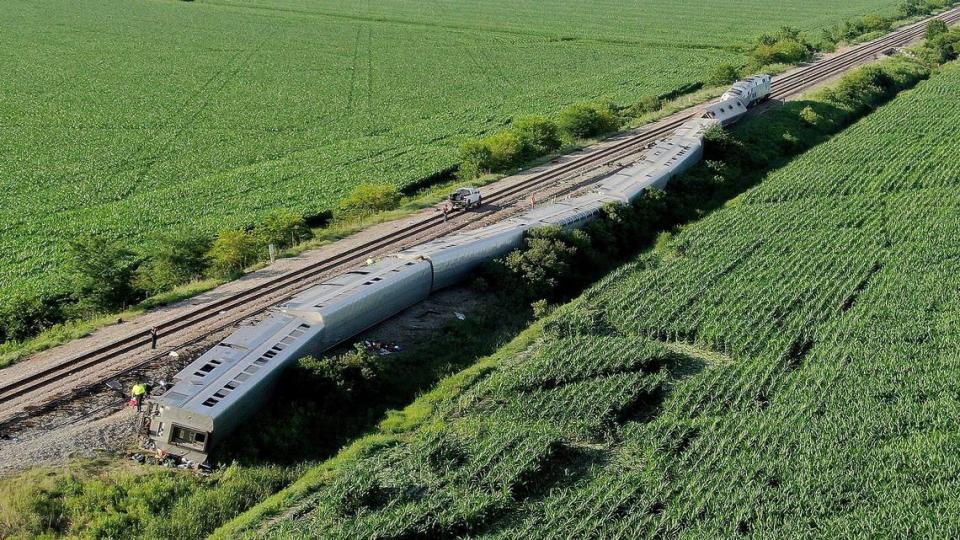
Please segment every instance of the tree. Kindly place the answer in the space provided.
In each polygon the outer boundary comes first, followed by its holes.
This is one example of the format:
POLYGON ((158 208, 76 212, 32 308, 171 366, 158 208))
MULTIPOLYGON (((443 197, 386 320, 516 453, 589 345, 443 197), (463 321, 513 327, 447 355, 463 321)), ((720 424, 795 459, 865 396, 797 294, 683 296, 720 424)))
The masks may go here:
POLYGON ((482 141, 487 147, 491 154, 491 163, 493 170, 497 170, 502 171, 518 164, 522 159, 524 155, 524 145, 519 136, 515 133, 511 131, 502 131, 486 137, 482 141))
POLYGON ((493 156, 489 147, 480 140, 476 139, 471 139, 461 145, 460 150, 460 163, 458 174, 462 179, 471 179, 493 170, 493 156))
POLYGON ((69 242, 66 257, 67 269, 71 276, 71 288, 81 310, 94 312, 113 311, 124 308, 137 299, 133 283, 134 273, 141 262, 139 257, 119 242, 100 235, 84 235, 69 242))
POLYGON ((136 270, 134 282, 136 288, 151 294, 155 294, 169 290, 184 283, 201 278, 207 270, 208 263, 206 255, 211 246, 211 239, 205 235, 187 231, 179 231, 163 234, 157 239, 156 246, 147 256, 147 260, 136 270))
POLYGON ((721 64, 713 67, 706 75, 706 85, 711 87, 727 85, 732 83, 739 79, 739 69, 735 66, 731 64, 721 64))
POLYGON ((926 41, 925 46, 927 53, 925 56, 929 61, 935 64, 942 64, 956 59, 960 51, 960 32, 943 32, 935 35, 926 41))
POLYGON ((651 95, 643 97, 636 103, 629 107, 627 115, 635 117, 661 110, 663 103, 659 97, 654 95, 651 95))
POLYGON ((220 277, 233 277, 242 274, 244 269, 255 260, 256 244, 253 236, 241 230, 228 230, 220 233, 207 254, 207 256, 211 263, 210 270, 213 275, 220 277))
POLYGON ((349 196, 340 203, 340 211, 347 216, 359 216, 393 209, 397 207, 401 199, 401 194, 395 185, 389 184, 362 184, 353 189, 349 196))
POLYGON ((561 293, 556 289, 559 285, 570 280, 573 270, 571 263, 577 253, 576 247, 572 246, 566 238, 563 230, 558 227, 545 227, 532 231, 526 241, 526 249, 513 251, 503 260, 503 264, 510 274, 519 281, 528 298, 536 299, 561 297, 561 293))
POLYGON ((791 27, 783 27, 775 34, 764 34, 758 37, 750 54, 754 68, 758 68, 766 65, 780 63, 795 63, 808 60, 813 54, 814 49, 806 40, 799 30, 791 27))
POLYGON ((611 105, 606 103, 583 103, 569 106, 561 111, 558 123, 561 129, 574 138, 585 138, 613 131, 619 127, 619 123, 611 105))
POLYGON ((513 125, 513 130, 521 140, 530 157, 544 155, 555 151, 560 148, 562 142, 557 124, 541 116, 528 116, 517 119, 513 125))
POLYGON ((311 237, 312 233, 306 224, 303 216, 290 210, 280 208, 269 212, 255 229, 255 233, 260 241, 265 245, 273 244, 279 247, 287 247, 298 243, 311 237))

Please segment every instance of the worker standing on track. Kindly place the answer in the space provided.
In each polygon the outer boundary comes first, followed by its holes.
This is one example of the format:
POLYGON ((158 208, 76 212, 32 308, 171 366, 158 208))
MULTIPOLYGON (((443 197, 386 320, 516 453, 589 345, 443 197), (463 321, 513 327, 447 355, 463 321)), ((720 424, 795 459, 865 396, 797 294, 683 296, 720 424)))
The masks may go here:
POLYGON ((445 203, 442 208, 443 216, 443 223, 447 222, 449 210, 450 210, 449 205, 445 203))
POLYGON ((156 327, 152 327, 150 331, 151 341, 151 349, 157 349, 158 330, 156 327))
POLYGON ((141 382, 139 382, 133 386, 132 393, 134 399, 136 403, 137 411, 138 413, 142 411, 142 403, 143 399, 147 393, 147 385, 141 382))

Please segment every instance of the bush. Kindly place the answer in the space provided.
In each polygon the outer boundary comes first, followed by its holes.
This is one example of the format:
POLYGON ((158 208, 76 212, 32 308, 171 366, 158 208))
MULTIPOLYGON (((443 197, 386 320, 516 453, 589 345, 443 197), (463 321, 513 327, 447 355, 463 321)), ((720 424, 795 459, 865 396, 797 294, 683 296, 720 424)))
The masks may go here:
POLYGON ((278 247, 286 247, 291 246, 310 238, 313 234, 306 224, 303 216, 295 212, 285 209, 277 209, 268 213, 260 224, 255 228, 254 233, 264 245, 273 244, 278 247))
MULTIPOLYGON (((936 28, 934 33, 924 44, 921 54, 928 63, 934 65, 939 65, 956 59, 960 53, 960 30, 941 32, 936 28)), ((930 32, 929 26, 927 31, 930 32)))
POLYGON ((738 80, 740 76, 739 69, 735 66, 731 64, 722 64, 713 67, 707 74, 705 84, 713 87, 731 84, 738 80))
POLYGON ((113 311, 122 309, 137 299, 133 281, 134 274, 141 261, 135 254, 120 243, 100 235, 86 235, 73 240, 69 243, 66 255, 67 270, 71 275, 71 289, 80 310, 90 312, 113 311))
POLYGON ((558 124, 541 116, 528 116, 517 119, 513 125, 513 130, 524 146, 526 157, 534 157, 544 155, 558 150, 562 144, 558 124))
POLYGON ((493 155, 488 146, 481 141, 476 139, 471 139, 462 144, 460 148, 460 163, 458 174, 462 179, 471 179, 493 171, 493 155))
POLYGON ((298 361, 295 368, 298 373, 292 394, 310 393, 321 391, 337 396, 340 401, 351 403, 358 399, 362 400, 374 394, 379 381, 379 371, 375 357, 358 343, 353 351, 340 355, 318 359, 314 357, 304 357, 298 361))
POLYGON ((662 108, 663 104, 661 99, 657 96, 645 96, 628 108, 626 112, 627 116, 633 117, 637 117, 658 111, 662 108))
POLYGON ((524 149, 524 145, 520 138, 517 134, 510 131, 502 131, 481 139, 482 143, 489 149, 491 156, 491 165, 493 170, 504 170, 519 164, 523 159, 525 154, 524 149))
POLYGON ((62 307, 69 302, 69 298, 63 296, 45 297, 24 295, 19 297, 9 298, 0 306, 0 343, 11 341, 21 341, 37 334, 48 328, 67 320, 67 315, 62 307))
POLYGON ((906 0, 900 4, 899 9, 900 14, 905 17, 912 17, 929 14, 936 10, 944 8, 952 3, 947 0, 906 0))
POLYGON ((160 236, 152 253, 146 254, 147 260, 137 269, 134 280, 135 287, 152 295, 170 290, 177 286, 203 277, 206 272, 208 264, 206 253, 210 250, 211 240, 206 236, 189 232, 175 232, 160 236))
POLYGON ((775 34, 763 34, 756 39, 753 48, 750 53, 752 64, 757 68, 772 64, 783 63, 792 64, 809 60, 813 56, 814 48, 806 40, 798 30, 788 27, 784 27, 775 34))
POLYGON ((563 230, 558 227, 546 227, 539 229, 534 229, 526 240, 525 249, 512 251, 502 261, 505 269, 518 280, 526 297, 539 299, 556 298, 561 292, 557 290, 560 284, 568 281, 573 270, 572 261, 578 250, 566 240, 563 230))
POLYGON ((254 237, 245 231, 238 230, 222 231, 213 244, 207 255, 210 261, 210 272, 216 277, 236 277, 242 274, 245 268, 255 261, 256 245, 254 237))
POLYGON ((928 23, 925 33, 925 39, 930 40, 942 34, 949 32, 949 28, 945 21, 939 19, 935 19, 928 23))
POLYGON ((605 103, 583 103, 570 106, 561 111, 558 123, 561 129, 574 139, 590 137, 614 131, 619 127, 619 122, 613 110, 612 105, 605 103))
POLYGON ((801 119, 808 124, 812 126, 817 126, 821 119, 819 114, 810 106, 806 106, 805 108, 801 110, 800 115, 801 119))
POLYGON ((340 212, 348 216, 360 216, 395 209, 399 204, 402 197, 397 187, 391 184, 364 184, 354 188, 348 197, 340 203, 340 212))

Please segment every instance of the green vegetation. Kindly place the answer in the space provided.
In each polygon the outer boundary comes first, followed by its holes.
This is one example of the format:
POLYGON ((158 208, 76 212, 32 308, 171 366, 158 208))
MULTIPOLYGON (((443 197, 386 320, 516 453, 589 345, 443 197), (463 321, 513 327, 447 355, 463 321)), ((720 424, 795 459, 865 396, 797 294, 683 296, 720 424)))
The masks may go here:
POLYGON ((341 202, 340 209, 343 215, 348 218, 353 218, 394 209, 399 206, 402 196, 396 186, 385 184, 370 185, 366 184, 355 187, 348 197, 341 202))
POLYGON ((721 64, 711 69, 706 76, 705 82, 708 86, 715 87, 720 87, 725 85, 729 85, 740 79, 740 68, 731 64, 721 64))
MULTIPOLYGON (((360 351, 318 360, 307 359, 288 374, 272 407, 262 413, 256 428, 236 434, 222 456, 247 465, 231 467, 233 474, 216 473, 209 482, 180 484, 169 480, 157 492, 157 507, 142 515, 122 471, 82 476, 75 482, 61 472, 51 475, 45 483, 14 480, 4 486, 38 486, 29 494, 19 491, 4 500, 6 533, 22 535, 65 532, 82 536, 108 530, 114 535, 174 537, 199 535, 285 484, 300 471, 290 465, 326 457, 381 418, 386 408, 401 406, 441 377, 471 364, 513 334, 526 320, 526 311, 503 305, 477 310, 482 316, 454 322, 419 348, 380 358, 360 351), (76 505, 74 497, 103 499, 103 492, 111 493, 108 505, 76 505), (206 517, 190 514, 207 503, 219 510, 206 517), (168 503, 177 489, 191 494, 172 507, 168 503), (261 490, 251 492, 246 478, 260 478, 261 490), (163 522, 188 529, 154 529, 163 522), (79 509, 64 515, 63 507, 79 509), (23 501, 54 501, 49 504, 23 501)), ((411 436, 428 431, 442 435, 431 462, 454 475, 444 484, 455 491, 462 475, 457 464, 485 448, 487 437, 501 439, 520 461, 495 465, 503 482, 537 480, 525 472, 546 456, 571 465, 571 474, 578 474, 577 448, 569 454, 568 433, 586 437, 610 431, 611 398, 633 410, 633 401, 654 402, 676 382, 695 373, 704 361, 726 366, 732 360, 723 354, 679 343, 661 344, 641 336, 594 343, 580 335, 584 329, 602 329, 609 324, 597 309, 580 310, 575 303, 550 313, 542 304, 537 311, 546 318, 499 351, 440 384, 401 412, 387 414, 379 432, 356 441, 334 459, 323 463, 232 527, 244 526, 257 517, 271 514, 340 477, 357 462, 391 448, 406 448, 411 436), (591 389, 591 409, 572 421, 534 429, 535 440, 526 441, 523 429, 514 433, 492 421, 516 410, 517 398, 527 405, 534 388, 539 409, 559 415, 577 400, 550 392, 573 387, 591 389), (463 436, 446 433, 438 420, 469 392, 484 392, 480 407, 495 406, 490 417, 467 414, 450 425, 464 426, 463 436), (515 385, 505 376, 487 378, 501 366, 515 364, 523 372, 521 394, 508 394, 515 385), (573 337, 556 343, 529 370, 519 361, 535 353, 549 339, 563 334, 573 337), (613 357, 617 358, 591 367, 586 361, 613 357), (584 358, 584 362, 554 362, 558 358, 584 358), (505 393, 492 393, 503 381, 505 393), (529 447, 533 462, 524 453, 529 447), (627 354, 608 353, 627 349, 627 354)), ((803 146, 782 145, 772 133, 794 132, 797 139, 812 145, 844 125, 862 111, 858 106, 824 101, 793 104, 738 129, 736 140, 724 132, 711 134, 710 165, 690 178, 666 202, 657 194, 636 208, 609 207, 609 218, 588 230, 590 244, 610 246, 610 252, 587 248, 574 255, 612 264, 618 253, 629 253, 641 235, 652 242, 655 220, 664 223, 699 215, 752 180, 735 172, 736 166, 757 170, 775 163, 787 152, 801 151, 803 146), (819 130, 806 131, 800 110, 814 108, 821 119, 819 130), (717 170, 727 175, 721 182, 717 170)), ((887 85, 886 95, 926 74, 914 62, 888 62, 877 82, 887 85)), ((553 269, 548 251, 525 250, 524 265, 504 267, 518 279, 526 278, 519 270, 553 269)), ((338 505, 347 512, 395 492, 374 489, 371 500, 363 483, 338 505)), ((690 252, 683 238, 658 242, 665 261, 690 252)), ((483 501, 494 485, 479 477, 481 488, 473 500, 480 510, 493 508, 483 501)), ((587 280, 577 271, 551 274, 567 285, 587 280)), ((541 236, 560 243, 586 240, 548 232, 541 236)), ((503 493, 493 496, 501 504, 513 504, 503 493)), ((170 473, 147 469, 145 478, 170 473)), ((370 474, 356 478, 368 483, 370 474)))
POLYGON ((486 173, 508 171, 541 156, 552 154, 561 148, 565 141, 569 144, 610 133, 618 129, 621 123, 614 105, 608 102, 575 104, 562 109, 556 122, 541 116, 521 117, 508 128, 479 139, 468 140, 460 146, 458 177, 469 180, 486 173))
POLYGON ((679 232, 556 311, 504 349, 456 379, 470 384, 444 385, 402 415, 415 421, 384 422, 380 432, 362 440, 216 535, 225 538, 256 530, 256 536, 295 537, 320 531, 330 537, 466 535, 523 538, 557 530, 575 536, 626 537, 671 534, 723 537, 759 531, 782 537, 803 536, 819 523, 831 523, 831 530, 861 531, 879 527, 904 535, 955 531, 956 453, 947 440, 955 430, 947 420, 958 405, 951 389, 960 379, 951 356, 957 345, 951 321, 960 307, 941 292, 955 286, 956 221, 945 217, 960 209, 951 157, 957 153, 959 108, 942 100, 960 90, 960 66, 953 66, 837 137, 787 164, 786 156, 819 142, 862 114, 864 104, 875 105, 930 73, 915 61, 897 59, 855 74, 840 89, 862 84, 860 92, 828 91, 750 121, 730 133, 710 133, 707 162, 670 188, 667 208, 693 217, 711 208, 711 194, 733 194, 758 178, 748 172, 785 164, 755 188, 679 232), (904 117, 925 127, 920 133, 904 117))
POLYGON ((71 288, 78 302, 77 307, 83 311, 115 310, 124 308, 135 294, 132 284, 135 271, 139 262, 135 254, 120 243, 100 236, 82 236, 69 242, 67 254, 67 264, 73 279, 71 288))
POLYGON ((815 49, 797 29, 789 27, 785 27, 775 34, 764 34, 758 37, 753 45, 750 54, 752 64, 748 71, 754 71, 771 64, 791 64, 803 62, 812 59, 815 49))
POLYGON ((147 469, 140 466, 125 464, 86 463, 73 466, 66 470, 38 470, 13 479, 0 479, 0 537, 31 538, 65 536, 91 538, 199 538, 208 534, 226 519, 244 510, 288 484, 303 471, 295 467, 264 466, 252 468, 233 465, 217 471, 207 478, 197 478, 191 472, 159 468, 147 469))
POLYGON ((164 234, 156 243, 156 247, 150 258, 137 268, 133 286, 151 295, 167 292, 183 284, 203 279, 207 269, 207 254, 211 247, 211 240, 205 236, 184 231, 164 234))
MULTIPOLYGON (((725 1, 712 0, 681 8, 671 1, 616 2, 598 10, 564 0, 545 13, 540 2, 467 1, 455 3, 385 1, 371 5, 329 0, 210 0, 190 3, 156 0, 135 7, 117 0, 68 2, 11 0, 0 15, 0 46, 21 53, 0 64, 3 91, 0 167, 0 314, 30 312, 30 305, 50 303, 70 293, 65 253, 70 239, 87 234, 122 240, 133 253, 154 252, 162 233, 186 229, 210 238, 224 230, 242 230, 262 222, 271 209, 284 208, 309 218, 333 209, 361 182, 387 183, 402 189, 456 165, 459 146, 467 139, 497 130, 519 115, 553 115, 572 103, 608 98, 618 103, 635 103, 647 96, 670 96, 703 80, 703 66, 743 64, 751 37, 786 24, 814 33, 848 18, 878 9, 894 16, 894 0, 790 1, 772 11, 760 0, 750 0, 731 10, 725 1), (38 29, 57 28, 56 37, 38 29)), ((170 285, 168 279, 159 274, 152 290, 170 285)), ((3 339, 23 334, 3 328, 3 339)))
MULTIPOLYGON (((874 339, 846 345, 851 335, 840 318, 822 352, 819 339, 778 341, 762 317, 738 319, 739 310, 768 307, 788 333, 820 330, 820 321, 802 325, 812 302, 830 301, 838 268, 868 251, 856 233, 866 232, 866 244, 890 231, 869 229, 893 216, 887 206, 905 211, 895 223, 909 244, 948 220, 925 216, 954 186, 937 170, 913 171, 908 153, 902 169, 864 169, 871 146, 851 135, 839 153, 804 158, 769 179, 777 187, 767 201, 763 186, 673 238, 662 237, 657 250, 605 280, 574 303, 554 311, 512 343, 436 387, 400 413, 390 413, 377 432, 358 441, 220 533, 224 537, 298 502, 298 512, 280 517, 273 534, 325 531, 332 535, 489 533, 504 536, 533 536, 542 527, 627 534, 640 530, 726 536, 758 529, 803 533, 805 504, 824 493, 810 487, 828 483, 838 496, 817 507, 826 520, 877 519, 869 513, 829 514, 831 508, 849 508, 852 499, 880 504, 866 488, 841 501, 857 485, 846 472, 846 462, 809 454, 791 463, 790 477, 755 465, 818 446, 825 430, 858 467, 874 474, 872 487, 890 479, 872 465, 892 455, 915 468, 914 452, 932 449, 944 463, 952 463, 937 439, 922 439, 917 426, 945 427, 940 416, 909 417, 948 401, 942 387, 909 387, 897 362, 884 363, 896 375, 877 384, 876 369, 863 369, 856 383, 882 392, 875 399, 898 408, 873 424, 850 425, 850 416, 829 408, 864 388, 834 388, 851 360, 866 364, 882 354, 874 339), (821 191, 790 200, 825 163, 834 163, 833 177, 816 182, 821 191), (913 190, 927 182, 943 184, 919 206, 910 204, 913 190), (896 446, 890 423, 899 435, 910 428, 916 447, 896 446), (867 172, 878 176, 868 197, 855 193, 867 172), (674 311, 648 313, 665 291, 674 311), (793 259, 812 253, 809 264, 788 275, 793 259), (711 498, 723 486, 738 487, 729 501, 711 498), (738 283, 746 284, 744 297, 723 296, 738 283), (828 394, 838 402, 821 402, 806 386, 828 394), (790 369, 776 370, 783 358, 802 359, 790 369), (750 349, 750 325, 763 334, 750 349), (802 360, 815 353, 826 359, 811 366, 802 360), (777 522, 778 508, 799 519, 777 522), (845 346, 835 363, 829 345, 845 346), (819 243, 795 241, 816 232, 819 243), (867 204, 870 198, 885 200, 881 208, 867 204), (661 281, 676 272, 687 280, 661 281), (799 420, 797 410, 818 414, 799 420), (745 205, 751 211, 725 218, 745 205), (905 414, 916 423, 896 423, 905 414), (826 370, 808 375, 809 366, 826 370)), ((83 475, 74 482, 55 474, 49 484, 29 479, 2 483, 3 535, 51 535, 197 537, 290 481, 297 468, 232 467, 199 487, 149 471, 146 493, 111 472, 106 480, 83 475)), ((659 219, 666 224, 701 215, 757 178, 743 171, 763 170, 816 143, 898 90, 927 74, 918 64, 898 60, 860 80, 868 86, 861 92, 837 92, 792 105, 730 133, 712 133, 707 164, 680 182, 659 219)), ((327 385, 356 412, 356 394, 382 395, 380 384, 393 381, 373 358, 350 354, 330 362, 307 361, 294 373, 327 385)), ((291 399, 273 417, 271 435, 237 451, 240 459, 271 461, 255 451, 271 448, 280 432, 325 439, 321 429, 287 429, 316 410, 290 412, 291 399)), ((532 257, 528 251, 523 263, 509 270, 562 279, 579 279, 553 262, 548 251, 532 257)), ((929 85, 910 97, 915 109, 884 113, 889 124, 902 114, 922 115, 924 95, 954 95, 958 83, 954 68, 952 84, 929 85)), ((864 310, 881 321, 900 322, 893 314, 869 312, 870 279, 844 299, 842 313, 864 310)), ((423 377, 390 399, 403 404, 447 370, 431 368, 429 377, 402 363, 407 377, 423 377)), ((458 360, 445 365, 449 372, 476 358, 444 342, 431 352, 458 360)), ((921 310, 904 310, 911 322, 934 316, 947 301, 932 294, 921 310)), ((937 112, 922 118, 940 137, 957 123, 937 112)), ((923 347, 922 324, 898 343, 911 353, 923 347)), ((953 270, 949 267, 928 282, 919 277, 911 284, 932 287, 953 270)), ((546 235, 558 248, 584 238, 546 235)), ((941 253, 929 248, 910 264, 927 263, 941 253)), ((365 423, 351 424, 359 433, 380 415, 370 408, 365 423)), ((903 263, 885 276, 895 286, 904 271, 903 263)), ((883 254, 896 253, 893 242, 879 242, 883 254)), ((835 282, 839 289, 860 274, 851 274, 835 282)), ((924 486, 902 485, 912 495, 924 486)), ((930 382, 953 373, 939 370, 930 382)), ((866 135, 883 138, 879 127, 866 135)), ((904 137, 884 139, 891 147, 904 137)))

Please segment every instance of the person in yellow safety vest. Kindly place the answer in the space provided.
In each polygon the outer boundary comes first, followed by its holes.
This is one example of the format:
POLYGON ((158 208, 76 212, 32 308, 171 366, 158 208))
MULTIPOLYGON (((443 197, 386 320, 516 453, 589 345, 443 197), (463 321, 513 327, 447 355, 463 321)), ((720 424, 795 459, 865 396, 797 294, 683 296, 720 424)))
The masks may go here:
POLYGON ((134 398, 136 402, 137 411, 141 412, 142 405, 142 401, 147 392, 147 386, 143 383, 138 383, 133 386, 132 393, 134 398))

